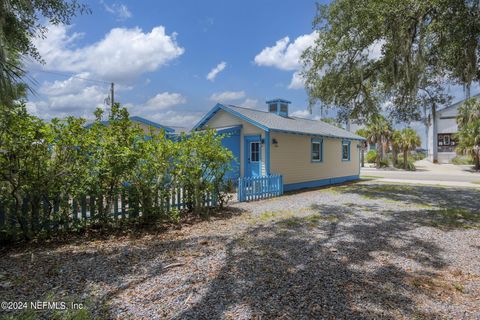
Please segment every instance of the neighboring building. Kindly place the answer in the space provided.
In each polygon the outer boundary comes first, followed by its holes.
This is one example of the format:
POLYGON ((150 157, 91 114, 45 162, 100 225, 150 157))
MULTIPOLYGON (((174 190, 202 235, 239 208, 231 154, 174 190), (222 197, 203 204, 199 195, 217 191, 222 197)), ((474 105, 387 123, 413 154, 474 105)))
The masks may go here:
MULTIPOLYGON (((158 132, 163 129, 167 135, 175 135, 179 134, 183 132, 188 132, 188 129, 186 128, 174 126, 166 126, 149 120, 142 117, 136 116, 131 116, 129 119, 143 130, 145 135, 149 135, 152 131, 154 132, 158 132)), ((108 121, 102 121, 103 124, 108 125, 108 121)), ((89 127, 92 125, 91 123, 86 126, 89 127)))
POLYGON ((360 158, 359 147, 364 138, 342 129, 318 120, 311 120, 289 116, 289 101, 281 99, 267 101, 268 112, 229 105, 218 104, 209 111, 192 130, 202 130, 208 127, 216 129, 218 133, 228 133, 227 137, 223 139, 223 145, 232 151, 236 159, 232 164, 233 168, 229 176, 233 178, 279 174, 283 176, 284 187, 285 191, 321 186, 335 183, 358 179, 360 171, 360 158))
MULTIPOLYGON (((456 119, 458 112, 458 107, 466 100, 463 100, 437 111, 435 115, 430 114, 429 117, 428 138, 428 158, 431 162, 446 163, 450 163, 451 161, 456 155, 455 149, 458 141, 455 139, 455 135, 458 131, 456 119)), ((480 97, 480 95, 476 95, 475 98, 480 97)))

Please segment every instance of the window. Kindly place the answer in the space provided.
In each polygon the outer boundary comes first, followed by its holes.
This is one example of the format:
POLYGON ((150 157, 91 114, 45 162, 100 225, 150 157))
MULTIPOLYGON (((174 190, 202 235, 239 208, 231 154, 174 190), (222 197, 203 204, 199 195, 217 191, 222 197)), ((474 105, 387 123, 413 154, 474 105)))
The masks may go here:
POLYGON ((323 142, 321 139, 314 139, 316 140, 312 140, 311 147, 311 161, 314 162, 321 162, 323 159, 323 152, 322 148, 323 142))
POLYGON ((448 146, 449 144, 450 146, 450 135, 444 135, 443 139, 444 145, 448 146))
POLYGON ((277 104, 270 104, 269 107, 269 112, 273 112, 276 113, 277 111, 277 104))
POLYGON ((342 160, 345 161, 349 161, 350 159, 350 142, 346 141, 343 141, 342 144, 342 160))
POLYGON ((260 158, 260 143, 258 142, 251 142, 250 145, 250 161, 253 162, 258 162, 260 158))
POLYGON ((288 105, 286 104, 281 104, 280 107, 280 112, 283 113, 287 113, 288 111, 288 105))

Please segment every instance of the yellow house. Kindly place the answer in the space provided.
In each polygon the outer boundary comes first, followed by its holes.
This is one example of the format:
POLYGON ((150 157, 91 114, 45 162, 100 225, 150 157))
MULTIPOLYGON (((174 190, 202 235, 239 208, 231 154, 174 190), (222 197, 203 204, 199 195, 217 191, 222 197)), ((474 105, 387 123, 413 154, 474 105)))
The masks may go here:
POLYGON ((360 145, 365 139, 352 133, 321 121, 290 116, 288 112, 290 102, 283 99, 275 99, 267 102, 268 111, 264 111, 223 104, 216 104, 191 130, 201 130, 207 128, 216 129, 218 133, 226 135, 222 142, 225 147, 231 150, 235 157, 229 178, 267 176, 276 174, 283 176, 283 190, 287 191, 320 186, 359 179, 360 169, 360 145))

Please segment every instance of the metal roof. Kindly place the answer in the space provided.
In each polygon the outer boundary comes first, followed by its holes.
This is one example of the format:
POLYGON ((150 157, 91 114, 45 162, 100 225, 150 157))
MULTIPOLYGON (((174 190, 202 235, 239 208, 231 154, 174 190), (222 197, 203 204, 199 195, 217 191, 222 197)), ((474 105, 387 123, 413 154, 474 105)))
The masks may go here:
MULTIPOLYGON (((442 112, 458 106, 459 106, 464 103, 467 99, 462 99, 464 100, 460 100, 452 104, 441 109, 437 110, 437 113, 441 113, 442 112)), ((480 98, 480 93, 479 93, 472 96, 470 97, 473 98, 480 98)))
POLYGON ((273 131, 318 136, 339 138, 361 140, 365 140, 364 138, 348 131, 318 120, 313 120, 290 116, 286 117, 281 116, 274 113, 248 108, 241 107, 230 105, 217 104, 193 129, 199 129, 203 127, 213 115, 221 109, 235 116, 239 117, 256 126, 268 131, 273 131))

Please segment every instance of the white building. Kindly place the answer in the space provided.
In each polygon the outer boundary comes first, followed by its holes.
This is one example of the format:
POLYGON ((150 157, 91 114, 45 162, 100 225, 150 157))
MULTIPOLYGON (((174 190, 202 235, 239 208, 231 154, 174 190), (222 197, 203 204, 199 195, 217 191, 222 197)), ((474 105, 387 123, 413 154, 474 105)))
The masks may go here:
MULTIPOLYGON (((452 159, 456 156, 455 150, 457 142, 454 135, 458 132, 458 128, 456 118, 458 114, 458 107, 466 100, 462 100, 442 109, 437 111, 435 115, 430 114, 429 116, 428 141, 428 160, 437 163, 450 163, 452 159)), ((475 98, 480 97, 480 94, 475 96, 475 98)))

